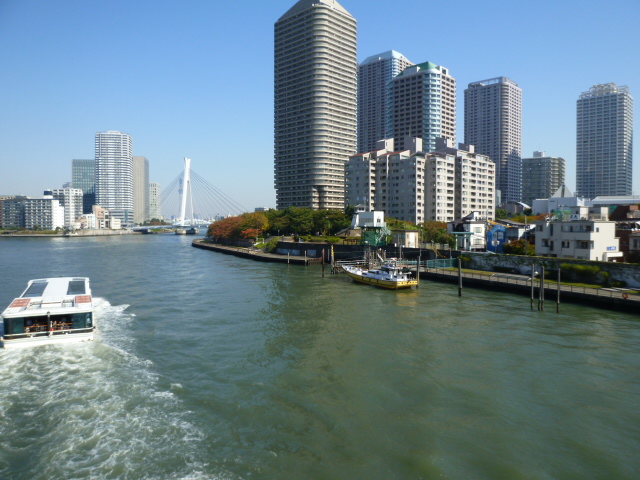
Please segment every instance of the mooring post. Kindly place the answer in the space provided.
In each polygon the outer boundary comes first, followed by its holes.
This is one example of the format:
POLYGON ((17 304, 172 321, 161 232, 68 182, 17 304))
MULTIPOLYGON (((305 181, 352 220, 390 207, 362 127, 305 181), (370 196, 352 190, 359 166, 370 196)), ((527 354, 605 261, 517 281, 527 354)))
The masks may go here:
POLYGON ((457 259, 458 263, 458 278, 459 282, 458 289, 458 294, 460 298, 462 295, 462 271, 460 258, 457 259))
POLYGON ((420 280, 420 271, 421 255, 419 255, 416 270, 417 284, 417 288, 419 288, 420 280))
POLYGON ((559 265, 558 267, 557 282, 557 308, 556 310, 558 314, 560 311, 560 302, 561 282, 561 269, 559 265))
POLYGON ((324 277, 325 269, 325 249, 322 249, 322 256, 321 265, 322 273, 322 277, 324 277))
POLYGON ((534 286, 535 278, 535 264, 532 264, 531 271, 531 310, 533 310, 535 293, 534 292, 535 284, 534 286))
POLYGON ((540 311, 544 311, 544 288, 545 290, 544 281, 544 266, 541 265, 540 270, 540 286, 539 305, 539 309, 540 311))
POLYGON ((287 252, 287 264, 290 264, 290 252, 287 252))

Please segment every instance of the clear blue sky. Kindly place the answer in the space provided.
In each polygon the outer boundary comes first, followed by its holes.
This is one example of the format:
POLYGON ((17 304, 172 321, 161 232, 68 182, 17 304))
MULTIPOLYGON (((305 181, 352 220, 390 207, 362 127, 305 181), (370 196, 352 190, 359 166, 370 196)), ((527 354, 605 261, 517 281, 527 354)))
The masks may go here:
MULTIPOLYGON (((273 185, 273 25, 296 1, 148 0, 0 0, 0 193, 40 196, 45 188, 55 188, 71 180, 71 159, 94 157, 94 133, 111 129, 132 134, 135 154, 145 156, 150 160, 150 179, 166 186, 181 172, 183 156, 192 158, 193 170, 245 207, 276 206, 273 185)), ((567 159, 568 187, 575 188, 575 114, 577 97, 595 84, 612 82, 629 86, 635 98, 640 100, 640 0, 579 1, 575 0, 502 1, 344 0, 340 3, 358 20, 359 60, 394 48, 416 63, 430 61, 448 67, 458 83, 458 141, 463 141, 463 91, 469 82, 506 75, 523 88, 523 156, 539 150, 567 159)), ((634 161, 634 193, 640 193, 640 166, 634 161)))

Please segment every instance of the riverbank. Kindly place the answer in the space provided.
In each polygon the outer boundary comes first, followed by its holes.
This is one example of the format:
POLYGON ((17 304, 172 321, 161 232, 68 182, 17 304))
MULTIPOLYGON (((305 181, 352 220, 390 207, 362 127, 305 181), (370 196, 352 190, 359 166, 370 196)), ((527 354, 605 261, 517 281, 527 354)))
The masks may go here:
POLYGON ((137 235, 141 233, 130 230, 117 230, 95 229, 88 229, 86 230, 78 230, 71 234, 62 233, 58 234, 48 234, 26 233, 17 233, 13 234, 9 233, 3 233, 0 238, 71 238, 84 237, 107 236, 132 235, 133 234, 137 235))
MULTIPOLYGON (((636 290, 623 288, 598 288, 578 287, 561 283, 559 290, 557 284, 547 283, 544 289, 544 300, 547 304, 547 308, 556 308, 559 294, 560 302, 567 302, 590 306, 634 313, 640 312, 640 296, 636 290)), ((531 297, 531 285, 529 277, 524 275, 514 275, 489 272, 483 274, 462 272, 462 288, 480 288, 496 292, 508 292, 531 297)), ((191 244, 195 247, 259 261, 300 265, 320 264, 322 259, 299 256, 264 253, 259 249, 205 243, 204 239, 198 239, 191 244)), ((427 269, 420 272, 420 279, 449 283, 459 283, 458 271, 443 269, 427 269)), ((537 306, 540 297, 538 280, 534 285, 534 301, 537 306)))
POLYGON ((197 239, 192 242, 192 246, 203 249, 254 260, 266 262, 302 265, 318 264, 322 262, 322 259, 312 258, 305 256, 285 255, 266 253, 258 249, 245 247, 228 246, 217 244, 206 243, 204 239, 197 239))

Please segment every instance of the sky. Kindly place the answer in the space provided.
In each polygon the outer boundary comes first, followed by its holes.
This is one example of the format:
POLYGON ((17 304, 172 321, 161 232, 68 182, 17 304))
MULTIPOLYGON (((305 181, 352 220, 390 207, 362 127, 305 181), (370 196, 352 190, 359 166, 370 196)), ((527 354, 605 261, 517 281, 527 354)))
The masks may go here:
MULTIPOLYGON (((273 24, 294 4, 295 0, 243 1, 201 0, 0 0, 0 195, 41 196, 43 190, 71 181, 71 159, 94 159, 95 132, 118 130, 132 135, 134 154, 149 158, 151 180, 167 187, 182 172, 184 156, 191 158, 193 171, 250 212, 257 207, 275 207, 273 144, 273 24)), ((358 60, 393 49, 416 63, 428 61, 447 67, 457 81, 458 141, 463 142, 464 88, 472 82, 506 75, 523 89, 523 157, 531 157, 535 149, 567 160, 567 186, 575 191, 576 100, 594 84, 613 83, 629 86, 632 95, 640 99, 640 0, 610 0, 605 3, 588 0, 449 0, 445 2, 418 0, 343 0, 339 2, 358 20, 358 60)), ((634 158, 633 194, 640 194, 640 167, 634 158)), ((635 114, 635 132, 639 121, 635 114)))

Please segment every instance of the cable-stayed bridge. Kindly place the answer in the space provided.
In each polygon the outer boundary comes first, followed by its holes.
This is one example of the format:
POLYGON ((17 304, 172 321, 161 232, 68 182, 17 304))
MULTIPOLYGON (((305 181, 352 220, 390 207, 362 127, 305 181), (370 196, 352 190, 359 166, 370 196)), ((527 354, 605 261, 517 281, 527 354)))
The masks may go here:
POLYGON ((232 215, 237 215, 247 211, 247 209, 200 176, 191 167, 191 159, 184 158, 184 170, 163 190, 160 198, 162 214, 167 221, 171 220, 174 225, 187 226, 208 224, 217 219, 232 215))

